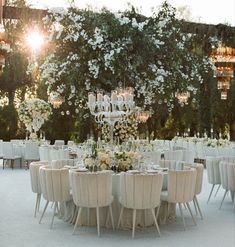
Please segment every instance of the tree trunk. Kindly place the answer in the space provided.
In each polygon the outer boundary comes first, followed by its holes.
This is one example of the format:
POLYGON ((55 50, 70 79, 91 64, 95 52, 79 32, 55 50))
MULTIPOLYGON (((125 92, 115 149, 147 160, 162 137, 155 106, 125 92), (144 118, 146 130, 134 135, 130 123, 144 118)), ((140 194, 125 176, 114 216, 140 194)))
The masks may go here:
POLYGON ((231 141, 235 141, 235 119, 230 125, 230 139, 231 141))
POLYGON ((14 103, 15 91, 9 91, 8 94, 8 101, 9 99, 8 105, 13 106, 14 106, 14 103))

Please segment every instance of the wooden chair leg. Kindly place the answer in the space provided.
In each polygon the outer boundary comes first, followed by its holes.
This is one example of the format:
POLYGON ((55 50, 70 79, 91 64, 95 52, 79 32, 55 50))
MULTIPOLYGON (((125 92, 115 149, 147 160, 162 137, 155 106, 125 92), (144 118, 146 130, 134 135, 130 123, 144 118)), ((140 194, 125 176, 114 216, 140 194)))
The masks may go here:
POLYGON ((202 220, 203 220, 203 216, 201 211, 196 195, 194 199, 195 200, 199 213, 202 220))
POLYGON ((115 230, 115 228, 113 216, 112 209, 112 205, 110 205, 109 208, 110 216, 113 230, 115 230))
POLYGON ((136 217, 136 209, 133 209, 133 219, 132 232, 132 237, 133 239, 135 235, 135 231, 136 217))
POLYGON ((160 237, 161 235, 159 227, 155 214, 154 209, 151 209, 151 211, 154 221, 156 227, 159 235, 160 237))
POLYGON ((37 194, 36 199, 35 211, 34 212, 34 217, 36 217, 36 213, 38 209, 39 199, 39 195, 41 194, 37 194))
POLYGON ((100 222, 99 211, 99 207, 96 208, 97 224, 97 229, 98 237, 100 237, 100 222))
POLYGON ((109 207, 108 205, 108 208, 106 216, 105 226, 109 225, 108 224, 110 212, 109 207))
POLYGON ((80 207, 78 211, 77 217, 76 220, 73 231, 72 235, 73 234, 74 234, 77 227, 80 216, 82 211, 82 207, 80 207))
POLYGON ((195 199, 194 197, 193 202, 194 206, 196 215, 198 215, 198 211, 197 206, 195 200, 195 199))
POLYGON ((44 215, 46 210, 49 203, 49 201, 47 201, 44 208, 43 212, 39 221, 39 225, 40 224, 44 215))
POLYGON ((161 205, 161 201, 158 207, 157 206, 156 219, 158 219, 160 209, 161 205))
POLYGON ((166 221, 168 217, 168 216, 169 202, 165 202, 167 203, 167 207, 168 208, 164 209, 165 214, 163 222, 163 224, 166 224, 166 221))
POLYGON ((208 198, 207 203, 209 203, 212 193, 214 189, 215 184, 213 184, 213 185, 208 198))
POLYGON ((222 199, 219 209, 221 209, 223 203, 226 195, 228 191, 229 190, 226 190, 222 199))
POLYGON ((219 190, 221 186, 221 184, 219 184, 219 185, 214 196, 215 198, 216 196, 217 195, 219 190))
POLYGON ((55 206, 54 206, 52 219, 50 229, 52 229, 54 220, 54 215, 55 217, 56 210, 58 206, 57 207, 58 203, 59 202, 55 202, 55 206))
POLYGON ((121 222, 124 209, 123 205, 121 208, 121 209, 118 221, 117 228, 118 230, 121 222))
POLYGON ((41 194, 39 194, 38 205, 37 211, 39 212, 40 205, 41 199, 41 194))

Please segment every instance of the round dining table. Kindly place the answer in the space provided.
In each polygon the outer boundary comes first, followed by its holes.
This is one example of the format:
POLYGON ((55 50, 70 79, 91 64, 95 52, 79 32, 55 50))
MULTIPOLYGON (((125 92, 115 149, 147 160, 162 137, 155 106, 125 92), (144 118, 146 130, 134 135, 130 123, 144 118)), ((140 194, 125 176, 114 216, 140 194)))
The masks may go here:
MULTIPOLYGON (((120 191, 120 174, 115 172, 112 176, 112 192, 114 199, 112 204, 112 208, 115 227, 117 224, 121 208, 121 204, 119 203, 120 191)), ((70 201, 66 202, 61 205, 61 217, 63 220, 72 224, 75 224, 76 217, 78 212, 78 209, 74 203, 72 199, 70 201)), ((171 221, 175 220, 176 208, 175 204, 169 204, 169 206, 167 202, 161 202, 160 210, 159 211, 158 220, 160 223, 165 222, 166 219, 171 221)), ((136 227, 143 227, 150 226, 154 225, 154 223, 151 212, 150 210, 137 210, 136 221, 136 227)), ((96 212, 95 208, 93 209, 83 210, 78 223, 81 226, 96 226, 96 212)), ((125 208, 123 212, 122 222, 120 228, 125 229, 130 229, 132 226, 132 209, 125 208)), ((103 207, 105 208, 100 208, 100 226, 111 228, 111 223, 108 219, 108 207, 103 207)), ((162 190, 167 190, 167 172, 161 172, 163 175, 163 185, 162 190)))

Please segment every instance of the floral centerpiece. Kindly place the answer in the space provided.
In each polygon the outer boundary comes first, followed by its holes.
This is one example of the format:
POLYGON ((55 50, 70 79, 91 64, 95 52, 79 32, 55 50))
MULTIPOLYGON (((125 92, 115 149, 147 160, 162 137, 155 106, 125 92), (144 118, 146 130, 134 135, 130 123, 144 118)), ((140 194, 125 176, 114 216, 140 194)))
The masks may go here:
POLYGON ((223 138, 217 139, 208 138, 204 140, 206 141, 204 142, 206 146, 211 147, 225 147, 230 145, 230 142, 226 139, 221 139, 223 138))
POLYGON ((175 141, 179 140, 184 141, 190 141, 196 144, 197 143, 201 143, 205 146, 212 147, 225 147, 230 145, 230 141, 227 139, 218 138, 220 139, 205 137, 200 138, 195 136, 193 137, 182 137, 176 136, 171 140, 175 141))
POLYGON ((123 171, 125 171, 133 169, 134 167, 139 161, 141 157, 138 153, 134 152, 118 151, 120 152, 114 152, 114 158, 117 163, 117 170, 118 172, 123 171))
POLYGON ((112 170, 116 172, 126 171, 131 169, 137 164, 140 159, 140 155, 138 153, 134 152, 118 151, 114 151, 107 148, 103 149, 97 149, 95 145, 94 145, 91 151, 91 153, 88 149, 87 152, 84 158, 84 165, 91 171, 108 170, 112 170))
POLYGON ((28 99, 24 101, 19 105, 18 110, 19 119, 25 124, 26 128, 30 133, 29 139, 37 139, 37 134, 35 133, 39 130, 46 120, 48 120, 52 112, 51 108, 49 104, 43 100, 36 98, 32 99, 28 99))

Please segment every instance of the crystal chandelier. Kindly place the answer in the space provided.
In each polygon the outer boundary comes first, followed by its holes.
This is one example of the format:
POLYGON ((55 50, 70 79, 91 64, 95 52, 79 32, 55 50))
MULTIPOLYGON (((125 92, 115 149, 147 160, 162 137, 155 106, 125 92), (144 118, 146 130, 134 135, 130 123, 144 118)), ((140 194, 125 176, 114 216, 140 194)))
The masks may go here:
POLYGON ((11 49, 10 48, 10 44, 5 41, 6 40, 1 39, 1 33, 0 35, 0 72, 2 72, 4 67, 5 67, 5 59, 7 55, 7 53, 9 53, 11 49))
POLYGON ((115 90, 111 91, 111 95, 105 94, 101 91, 97 91, 97 93, 91 92, 88 93, 88 101, 87 105, 90 110, 91 114, 95 116, 95 121, 100 124, 107 123, 110 127, 111 131, 110 132, 110 139, 113 143, 113 130, 115 123, 120 122, 126 121, 127 117, 131 114, 135 105, 134 100, 134 92, 133 88, 129 87, 124 89, 122 88, 118 88, 115 90))
POLYGON ((219 48, 212 47, 211 55, 212 61, 216 63, 217 62, 228 63, 226 62, 233 63, 235 62, 235 48, 223 46, 223 45, 221 42, 218 47, 219 48))
POLYGON ((230 88, 230 82, 232 77, 233 79, 235 64, 235 48, 223 46, 221 42, 218 47, 219 48, 212 48, 211 57, 212 60, 215 65, 216 69, 214 71, 214 75, 218 80, 218 84, 217 86, 220 91, 221 89, 221 99, 226 101, 227 97, 227 93, 230 88))
POLYGON ((54 108, 59 108, 64 101, 64 97, 61 96, 53 93, 51 93, 49 97, 49 102, 51 103, 54 108))
POLYGON ((148 120, 151 115, 150 111, 139 111, 138 113, 137 111, 136 117, 138 122, 140 123, 144 123, 148 120))
POLYGON ((226 100, 227 98, 227 90, 222 90, 221 93, 221 100, 226 100))
POLYGON ((179 103, 183 105, 183 104, 187 104, 188 103, 188 99, 190 96, 190 92, 177 92, 175 95, 176 98, 178 99, 179 103))

